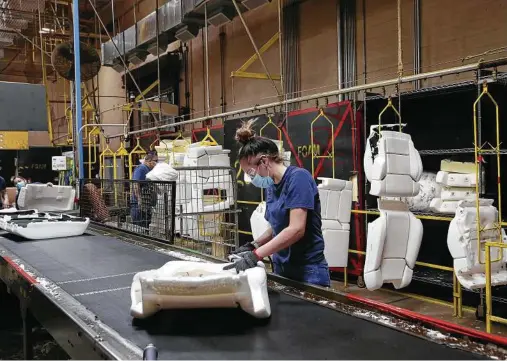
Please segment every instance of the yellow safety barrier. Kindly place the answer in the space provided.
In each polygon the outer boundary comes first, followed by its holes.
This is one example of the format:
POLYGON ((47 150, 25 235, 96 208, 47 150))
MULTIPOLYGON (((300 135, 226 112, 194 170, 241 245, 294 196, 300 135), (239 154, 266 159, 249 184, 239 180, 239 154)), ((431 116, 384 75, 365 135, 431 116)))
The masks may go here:
MULTIPOLYGON (((481 260, 481 251, 483 247, 481 243, 481 232, 487 230, 496 229, 501 238, 502 213, 501 186, 501 180, 500 149, 500 129, 499 106, 495 100, 489 92, 487 83, 484 83, 482 92, 474 103, 473 105, 474 115, 474 148, 476 177, 476 207, 477 229, 478 235, 477 239, 478 259, 480 264, 486 263, 481 260), (498 221, 493 226, 493 228, 486 228, 481 226, 480 221, 479 193, 480 173, 480 164, 482 155, 486 153, 491 154, 491 150, 485 151, 482 145, 478 145, 478 133, 477 106, 484 95, 487 95, 495 107, 496 127, 496 146, 491 146, 494 155, 496 153, 497 163, 498 217, 498 221)), ((503 258, 503 249, 501 246, 498 258, 490 261, 492 262, 500 262, 503 258)))
POLYGON ((146 155, 146 151, 141 147, 139 138, 136 138, 136 145, 133 150, 129 153, 128 157, 129 163, 129 179, 132 179, 133 171, 133 169, 138 165, 134 166, 133 159, 133 155, 137 155, 140 157, 146 155))
POLYGON ((333 123, 327 116, 324 112, 322 108, 321 108, 318 115, 313 119, 310 126, 311 128, 311 146, 312 168, 312 176, 314 177, 315 168, 314 163, 315 159, 331 159, 332 163, 332 178, 335 178, 335 164, 334 157, 335 153, 334 148, 334 127, 333 123), (331 129, 331 152, 327 155, 315 155, 314 136, 314 123, 318 121, 321 117, 325 119, 330 125, 331 129))

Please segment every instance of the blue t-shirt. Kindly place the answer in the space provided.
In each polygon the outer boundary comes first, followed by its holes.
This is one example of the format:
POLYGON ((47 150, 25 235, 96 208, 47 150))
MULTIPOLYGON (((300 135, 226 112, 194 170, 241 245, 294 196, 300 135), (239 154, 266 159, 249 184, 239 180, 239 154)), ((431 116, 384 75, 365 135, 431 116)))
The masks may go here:
POLYGON ((150 172, 150 168, 147 165, 143 164, 139 164, 141 165, 137 166, 133 173, 132 178, 132 180, 141 181, 147 180, 146 179, 146 175, 150 172))
MULTIPOLYGON (((134 171, 132 176, 132 180, 139 181, 144 181, 146 180, 146 176, 150 171, 151 170, 148 166, 144 164, 140 164, 140 165, 136 167, 134 171)), ((137 197, 135 197, 134 193, 132 193, 131 198, 131 202, 134 204, 138 203, 137 202, 137 197)), ((141 193, 145 184, 140 184, 139 186, 141 193)))
POLYGON ((290 264, 294 266, 303 266, 311 264, 318 264, 325 263, 324 250, 324 242, 322 232, 321 207, 319 195, 316 183, 311 175, 306 169, 293 166, 289 166, 286 170, 279 184, 275 184, 266 190, 267 195, 266 200, 267 207, 265 215, 265 219, 269 222, 273 230, 273 238, 277 235, 284 229, 289 226, 290 220, 290 209, 302 208, 307 210, 307 216, 305 234, 301 239, 291 246, 278 252, 273 255, 273 262, 281 264, 290 264))
POLYGON ((6 188, 6 182, 4 178, 0 176, 0 191, 4 191, 6 188))

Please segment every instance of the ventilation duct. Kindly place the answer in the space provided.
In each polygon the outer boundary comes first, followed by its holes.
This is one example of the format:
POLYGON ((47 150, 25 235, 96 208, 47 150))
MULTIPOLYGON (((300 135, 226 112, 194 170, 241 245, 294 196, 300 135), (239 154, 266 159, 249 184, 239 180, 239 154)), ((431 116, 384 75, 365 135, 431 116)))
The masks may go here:
MULTIPOLYGON (((231 5, 231 0, 183 0, 170 0, 157 10, 113 38, 120 51, 117 52, 111 40, 102 44, 102 65, 112 67, 119 71, 123 71, 124 66, 120 60, 120 56, 136 65, 145 60, 148 53, 157 55, 157 35, 159 35, 158 53, 164 53, 168 45, 177 39, 183 42, 187 42, 197 37, 201 28, 205 26, 204 2, 208 13, 208 23, 213 26, 220 26, 232 20, 236 15, 235 10, 231 5), (157 34, 157 13, 158 11, 159 33, 157 34)), ((272 0, 245 0, 240 3, 240 11, 246 11, 251 8, 255 8, 270 2, 272 0)))
POLYGON ((221 7, 216 11, 208 17, 208 23, 213 26, 218 27, 226 24, 233 20, 233 19, 235 15, 235 9, 230 7, 221 7))
POLYGON ((186 25, 178 31, 175 35, 176 38, 184 43, 189 41, 193 39, 197 36, 199 32, 199 28, 197 26, 193 25, 186 25))
POLYGON ((243 0, 242 3, 243 6, 249 10, 252 10, 263 5, 267 4, 271 2, 271 0, 243 0))

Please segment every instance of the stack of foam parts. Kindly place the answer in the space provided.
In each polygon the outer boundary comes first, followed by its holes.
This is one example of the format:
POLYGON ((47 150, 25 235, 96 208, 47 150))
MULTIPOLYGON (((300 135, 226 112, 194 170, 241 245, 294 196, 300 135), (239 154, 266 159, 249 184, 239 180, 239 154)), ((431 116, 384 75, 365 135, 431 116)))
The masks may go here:
MULTIPOLYGON (((366 286, 370 291, 381 288, 384 283, 392 283, 396 289, 405 287, 410 284, 415 264, 419 251, 423 234, 422 223, 409 210, 408 206, 402 201, 378 199, 378 206, 380 213, 380 217, 368 225, 366 257, 364 269, 364 278, 366 286)), ((417 195, 419 191, 419 186, 418 182, 422 173, 422 162, 419 154, 415 148, 410 135, 393 131, 381 131, 375 146, 370 143, 372 136, 368 139, 364 161, 366 177, 371 184, 370 194, 379 197, 412 197, 417 195)))
POLYGON ((220 264, 186 261, 172 261, 167 263, 159 269, 140 272, 134 276, 131 288, 131 305, 130 312, 132 317, 142 319, 152 316, 161 310, 172 309, 221 308, 235 308, 239 305, 242 310, 257 318, 268 318, 271 314, 267 285, 267 275, 263 265, 260 261, 257 267, 252 268, 238 274, 235 270, 223 270, 225 264, 220 264))
POLYGON ((352 198, 352 182, 338 179, 324 178, 317 178, 323 182, 318 187, 319 194, 321 205, 322 231, 325 244, 324 253, 329 266, 332 267, 347 267, 350 230, 350 222, 352 198))
POLYGON ((58 186, 50 184, 27 184, 25 187, 21 188, 17 202, 19 209, 23 210, 36 208, 41 211, 53 212, 61 212, 73 210, 75 201, 75 189, 70 186, 58 186))
POLYGON ((159 162, 164 162, 174 167, 181 166, 183 165, 184 160, 188 147, 191 143, 190 138, 179 137, 179 138, 172 140, 161 140, 159 145, 154 147, 157 152, 159 162))
MULTIPOLYGON (((498 210, 493 205, 493 199, 479 199, 479 212, 480 232, 477 231, 477 205, 476 200, 465 200, 459 201, 454 217, 450 224, 447 237, 448 248, 454 260, 453 264, 455 273, 458 280, 463 287, 471 290, 484 288, 486 284, 485 269, 486 258, 484 242, 507 243, 505 231, 500 226, 498 222, 498 210)), ((491 273, 492 286, 507 285, 507 272, 506 268, 507 256, 507 249, 496 247, 490 247, 491 273)))
POLYGON ((469 163, 453 162, 445 160, 441 162, 441 169, 437 174, 436 181, 441 187, 440 195, 432 200, 430 206, 431 211, 438 213, 445 213, 452 214, 456 212, 458 205, 461 200, 470 200, 475 199, 476 195, 475 189, 477 182, 475 163, 469 163))
POLYGON ((84 234, 90 222, 89 218, 74 217, 69 215, 52 213, 40 213, 35 210, 28 210, 30 211, 6 214, 0 217, 0 228, 8 232, 30 240, 37 240, 55 238, 60 238, 78 236, 84 234))

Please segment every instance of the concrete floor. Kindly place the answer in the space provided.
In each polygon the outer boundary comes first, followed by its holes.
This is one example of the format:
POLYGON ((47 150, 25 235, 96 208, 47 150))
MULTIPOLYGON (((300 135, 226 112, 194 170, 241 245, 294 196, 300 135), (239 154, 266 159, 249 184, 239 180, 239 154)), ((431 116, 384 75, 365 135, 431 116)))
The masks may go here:
MULTIPOLYGON (((463 306, 463 317, 460 318, 453 316, 453 304, 443 301, 427 298, 422 296, 404 293, 400 291, 395 291, 383 289, 374 291, 370 291, 364 288, 360 288, 354 284, 350 284, 345 288, 343 282, 336 281, 332 281, 332 288, 340 291, 354 294, 365 298, 405 309, 431 317, 474 329, 486 332, 485 322, 476 319, 474 308, 463 306)), ((502 336, 507 337, 507 326, 493 322, 492 327, 492 333, 502 336)))

